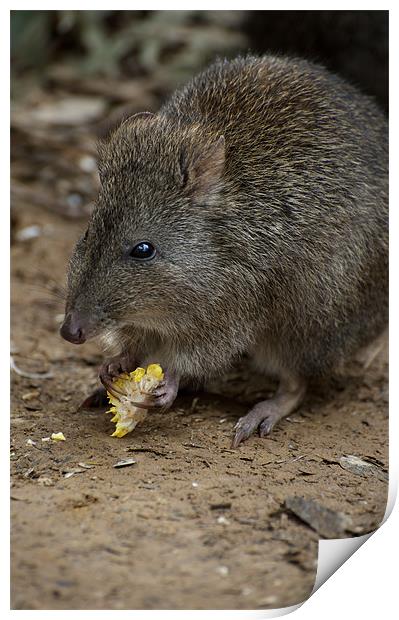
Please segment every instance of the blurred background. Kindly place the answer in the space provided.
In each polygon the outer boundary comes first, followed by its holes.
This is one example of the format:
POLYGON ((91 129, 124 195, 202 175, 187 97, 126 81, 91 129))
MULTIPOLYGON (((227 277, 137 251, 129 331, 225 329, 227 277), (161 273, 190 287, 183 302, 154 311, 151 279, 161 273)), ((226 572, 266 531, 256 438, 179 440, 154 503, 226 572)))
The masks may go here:
POLYGON ((217 56, 231 57, 239 53, 271 51, 298 55, 318 61, 344 76, 378 101, 386 112, 388 105, 388 11, 207 11, 190 10, 184 11, 11 11, 12 107, 12 223, 16 226, 18 205, 27 202, 60 213, 63 217, 86 218, 90 211, 97 184, 95 157, 95 139, 121 116, 143 110, 156 110, 168 94, 217 56))

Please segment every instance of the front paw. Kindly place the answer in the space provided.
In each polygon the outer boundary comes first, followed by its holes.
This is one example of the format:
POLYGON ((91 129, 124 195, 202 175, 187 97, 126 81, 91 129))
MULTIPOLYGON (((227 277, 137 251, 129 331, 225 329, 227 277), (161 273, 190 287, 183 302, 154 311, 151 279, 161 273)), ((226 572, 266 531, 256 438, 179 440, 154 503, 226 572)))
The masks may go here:
POLYGON ((165 410, 170 408, 175 400, 178 393, 179 385, 179 378, 172 373, 165 371, 163 380, 148 398, 148 408, 157 408, 165 410))
POLYGON ((122 374, 130 372, 135 369, 135 361, 127 353, 126 355, 116 356, 105 361, 101 366, 99 370, 99 377, 101 382, 107 391, 115 396, 122 393, 118 390, 114 384, 115 379, 122 374))

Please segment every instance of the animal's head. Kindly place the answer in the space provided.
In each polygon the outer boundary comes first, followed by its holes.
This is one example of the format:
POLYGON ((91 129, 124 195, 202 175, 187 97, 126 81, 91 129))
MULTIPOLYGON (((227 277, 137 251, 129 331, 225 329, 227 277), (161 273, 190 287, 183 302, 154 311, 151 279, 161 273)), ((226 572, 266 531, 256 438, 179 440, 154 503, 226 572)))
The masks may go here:
POLYGON ((212 306, 212 296, 218 288, 217 277, 223 259, 215 235, 215 218, 222 215, 223 176, 225 163, 225 145, 223 136, 206 136, 195 126, 185 126, 149 113, 140 113, 124 121, 99 148, 99 167, 101 187, 95 208, 83 237, 78 241, 70 261, 65 319, 60 334, 71 342, 79 344, 94 336, 105 336, 120 328, 138 325, 161 334, 176 334, 180 327, 192 325, 204 307, 212 306))

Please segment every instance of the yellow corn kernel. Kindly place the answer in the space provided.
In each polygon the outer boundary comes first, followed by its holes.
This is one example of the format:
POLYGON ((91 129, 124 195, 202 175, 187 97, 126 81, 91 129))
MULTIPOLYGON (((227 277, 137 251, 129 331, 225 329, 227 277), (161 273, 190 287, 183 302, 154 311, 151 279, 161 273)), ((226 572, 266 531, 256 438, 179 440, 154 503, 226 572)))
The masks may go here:
POLYGON ((147 368, 146 372, 147 376, 151 377, 160 381, 163 380, 164 376, 163 370, 159 364, 150 364, 147 368))
POLYGON ((146 369, 139 367, 129 373, 125 373, 119 376, 112 384, 123 394, 114 396, 113 394, 107 393, 111 406, 108 412, 113 414, 111 421, 116 424, 116 428, 112 436, 118 437, 122 437, 133 430, 138 423, 145 419, 148 410, 136 406, 132 403, 137 402, 144 402, 158 386, 164 377, 163 370, 159 364, 150 364, 146 369))
POLYGON ((146 370, 143 368, 139 367, 134 370, 134 371, 130 373, 130 377, 136 382, 139 383, 146 373, 146 370))

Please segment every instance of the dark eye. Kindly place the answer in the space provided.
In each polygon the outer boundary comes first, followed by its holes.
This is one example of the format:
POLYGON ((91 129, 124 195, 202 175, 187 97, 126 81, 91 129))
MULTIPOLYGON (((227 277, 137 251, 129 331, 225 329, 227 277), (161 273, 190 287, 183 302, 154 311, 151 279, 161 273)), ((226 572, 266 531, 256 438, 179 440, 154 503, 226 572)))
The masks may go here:
POLYGON ((156 250, 154 246, 150 243, 145 241, 142 241, 133 247, 130 253, 131 257, 137 260, 149 260, 153 258, 156 254, 156 250))

